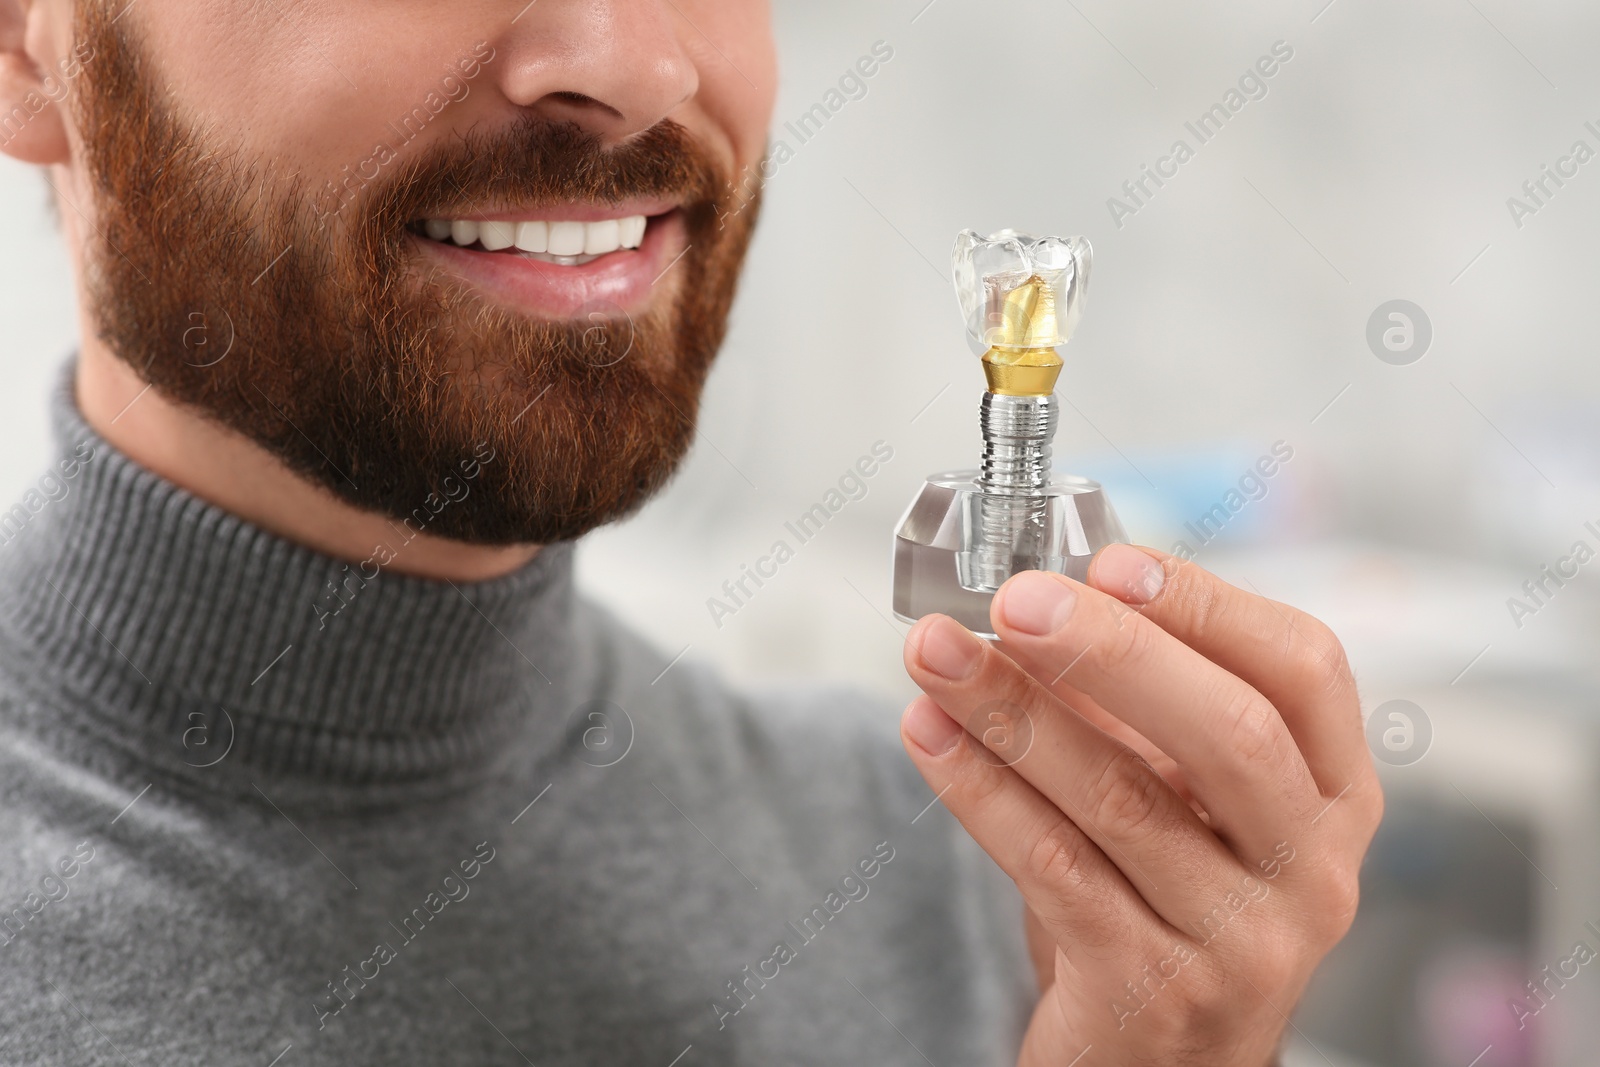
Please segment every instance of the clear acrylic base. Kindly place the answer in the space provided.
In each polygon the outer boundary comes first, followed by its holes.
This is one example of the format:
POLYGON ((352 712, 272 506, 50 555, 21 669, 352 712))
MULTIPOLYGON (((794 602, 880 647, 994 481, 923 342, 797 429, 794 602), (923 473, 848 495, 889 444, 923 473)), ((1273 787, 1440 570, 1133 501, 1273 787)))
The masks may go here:
POLYGON ((893 609, 897 617, 909 623, 931 613, 947 614, 982 637, 994 638, 989 612, 993 595, 1008 577, 1025 570, 1050 570, 1084 581, 1091 556, 1107 544, 1127 542, 1126 534, 1102 487, 1091 479, 1055 474, 1042 496, 1024 497, 987 493, 979 486, 977 470, 943 472, 930 477, 903 517, 896 531, 893 565, 893 609))

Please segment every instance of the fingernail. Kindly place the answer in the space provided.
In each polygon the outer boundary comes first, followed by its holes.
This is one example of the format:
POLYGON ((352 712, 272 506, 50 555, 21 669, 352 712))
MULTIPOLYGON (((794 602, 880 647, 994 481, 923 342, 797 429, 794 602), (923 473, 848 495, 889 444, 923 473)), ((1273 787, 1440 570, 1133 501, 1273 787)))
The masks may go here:
POLYGON ((967 677, 975 668, 982 650, 978 638, 948 618, 936 618, 924 629, 918 654, 927 667, 947 680, 958 681, 967 677))
POLYGON ((1024 572, 1007 582, 1002 599, 1002 614, 1008 625, 1025 633, 1041 636, 1054 632, 1064 625, 1072 613, 1077 597, 1076 591, 1067 583, 1039 572, 1024 572))
POLYGON ((1152 600, 1162 588, 1165 578, 1161 564, 1144 552, 1130 545, 1117 544, 1105 547, 1094 564, 1094 585, 1130 603, 1145 604, 1152 600))
POLYGON ((931 755, 941 756, 953 749, 964 730, 929 698, 919 698, 909 706, 903 718, 903 729, 915 744, 931 755))

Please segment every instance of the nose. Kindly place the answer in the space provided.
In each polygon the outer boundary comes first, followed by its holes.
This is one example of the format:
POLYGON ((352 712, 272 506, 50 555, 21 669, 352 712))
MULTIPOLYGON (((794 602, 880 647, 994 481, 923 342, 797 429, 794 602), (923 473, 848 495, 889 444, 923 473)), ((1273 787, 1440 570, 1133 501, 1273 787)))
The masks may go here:
POLYGON ((499 58, 488 67, 497 73, 500 90, 508 100, 551 121, 574 121, 610 144, 652 127, 699 91, 699 75, 692 56, 684 46, 682 34, 695 32, 667 0, 535 0, 515 18, 496 45, 499 58))

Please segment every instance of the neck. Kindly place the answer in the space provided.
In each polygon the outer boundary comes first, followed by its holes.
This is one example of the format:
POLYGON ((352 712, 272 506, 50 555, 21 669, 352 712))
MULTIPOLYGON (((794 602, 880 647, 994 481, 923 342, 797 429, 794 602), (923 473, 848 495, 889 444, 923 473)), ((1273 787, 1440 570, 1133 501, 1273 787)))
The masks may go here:
MULTIPOLYGON (((393 540, 393 528, 386 516, 355 508, 299 476, 252 441, 162 397, 87 330, 77 366, 76 389, 78 405, 86 422, 112 445, 145 468, 207 502, 280 537, 337 559, 356 562, 369 556, 374 544, 393 540)), ((481 546, 421 534, 415 535, 387 568, 396 572, 435 580, 482 581, 507 575, 529 562, 540 551, 537 545, 481 546)))
POLYGON ((572 735, 562 725, 590 681, 584 613, 572 590, 572 546, 552 543, 525 567, 493 580, 456 582, 395 573, 391 564, 353 563, 292 543, 177 486, 105 441, 81 416, 74 375, 59 378, 51 399, 55 460, 0 528, 0 677, 29 698, 7 702, 4 723, 94 746, 91 759, 141 776, 160 773, 196 788, 253 796, 261 780, 277 801, 334 806, 365 797, 382 804, 481 785, 515 761, 539 755, 572 735))

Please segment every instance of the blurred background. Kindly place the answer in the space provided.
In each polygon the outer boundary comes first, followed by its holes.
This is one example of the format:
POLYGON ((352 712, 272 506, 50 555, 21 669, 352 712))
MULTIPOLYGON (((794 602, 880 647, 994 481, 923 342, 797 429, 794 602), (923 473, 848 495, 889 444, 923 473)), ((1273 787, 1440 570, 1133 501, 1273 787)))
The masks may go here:
MULTIPOLYGON (((633 520, 588 539, 579 558, 584 585, 673 654, 712 660, 741 682, 842 682, 882 692, 888 716, 910 695, 889 603, 889 549, 896 520, 929 472, 976 464, 981 373, 964 340, 948 275, 951 241, 963 227, 1088 235, 1096 249, 1088 312, 1067 354, 1056 468, 1104 481, 1135 540, 1169 550, 1185 542, 1203 567, 1325 618, 1347 642, 1389 795, 1388 817, 1366 867, 1363 913, 1297 1015, 1295 1062, 1376 1067, 1547 1067, 1593 1063, 1600 1043, 1600 959, 1600 892, 1599 644, 1600 378, 1595 326, 1600 179, 1600 7, 1575 0, 1180 2, 1176 0, 777 0, 784 74, 765 215, 693 454, 672 488, 633 520), (893 457, 804 545, 785 529, 876 447, 893 457), (783 539, 795 553, 753 596, 733 601, 722 588, 783 539), (1283 461, 1271 479, 1240 481, 1274 450, 1283 461), (867 56, 876 60, 871 78, 845 78, 867 56)), ((0 395, 0 498, 20 496, 45 462, 44 394, 76 335, 70 277, 37 174, 0 159, 0 201, 11 219, 0 256, 0 310, 9 386, 0 395)))

